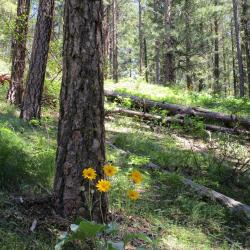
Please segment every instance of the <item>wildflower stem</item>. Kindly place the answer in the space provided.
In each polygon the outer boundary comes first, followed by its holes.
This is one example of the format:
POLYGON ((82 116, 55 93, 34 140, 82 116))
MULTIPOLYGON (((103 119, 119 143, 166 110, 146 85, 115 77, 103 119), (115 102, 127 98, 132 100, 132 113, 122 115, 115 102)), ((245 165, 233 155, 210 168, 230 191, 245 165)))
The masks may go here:
POLYGON ((102 223, 104 223, 104 218, 102 208, 102 202, 101 197, 102 199, 102 194, 100 191, 100 203, 99 201, 101 215, 102 219, 102 223))

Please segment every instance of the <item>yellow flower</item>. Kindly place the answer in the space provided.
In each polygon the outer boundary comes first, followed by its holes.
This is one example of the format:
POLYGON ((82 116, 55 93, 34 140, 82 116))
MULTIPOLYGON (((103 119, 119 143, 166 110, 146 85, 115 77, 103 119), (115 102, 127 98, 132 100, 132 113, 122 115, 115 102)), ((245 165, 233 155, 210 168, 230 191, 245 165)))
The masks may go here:
POLYGON ((110 177, 115 175, 117 172, 117 168, 111 165, 112 164, 108 164, 103 167, 103 168, 105 175, 110 177))
POLYGON ((82 171, 82 176, 86 179, 90 180, 91 181, 95 179, 96 179, 97 173, 96 175, 96 171, 92 168, 87 168, 82 171))
POLYGON ((97 184, 96 185, 96 186, 98 190, 98 191, 103 192, 108 192, 111 187, 111 183, 109 181, 101 179, 102 180, 99 180, 97 184))
POLYGON ((133 190, 129 190, 128 193, 129 198, 134 201, 138 199, 139 199, 139 193, 137 191, 133 190))
POLYGON ((133 181, 136 185, 137 184, 141 183, 143 178, 142 177, 141 173, 137 170, 135 170, 131 173, 130 177, 133 181))

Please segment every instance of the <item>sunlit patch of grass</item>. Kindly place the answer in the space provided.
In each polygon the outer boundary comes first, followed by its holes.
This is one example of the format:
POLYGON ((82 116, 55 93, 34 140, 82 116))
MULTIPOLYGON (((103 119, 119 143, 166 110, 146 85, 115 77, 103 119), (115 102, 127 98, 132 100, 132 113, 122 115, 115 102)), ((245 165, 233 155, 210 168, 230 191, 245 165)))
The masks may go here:
POLYGON ((158 85, 146 83, 142 81, 137 81, 130 79, 121 79, 118 84, 112 84, 111 82, 107 81, 104 88, 114 90, 120 93, 124 93, 132 95, 136 95, 140 97, 149 99, 161 102, 165 102, 184 105, 195 106, 199 106, 210 109, 215 111, 224 112, 230 114, 236 114, 244 116, 250 116, 250 100, 246 98, 235 98, 231 96, 227 97, 222 97, 214 96, 206 92, 199 93, 188 91, 182 88, 178 87, 166 87, 158 85))

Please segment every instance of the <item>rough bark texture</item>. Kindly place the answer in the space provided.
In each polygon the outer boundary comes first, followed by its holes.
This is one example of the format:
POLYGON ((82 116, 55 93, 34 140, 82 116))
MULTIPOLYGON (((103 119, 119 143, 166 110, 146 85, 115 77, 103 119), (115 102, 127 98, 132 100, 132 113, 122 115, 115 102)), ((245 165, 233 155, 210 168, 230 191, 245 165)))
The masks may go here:
POLYGON ((243 21, 244 39, 244 43, 246 58, 247 73, 248 91, 248 95, 250 98, 250 2, 247 0, 242 0, 242 17, 243 21))
POLYGON ((232 64, 233 78, 233 82, 234 96, 237 97, 238 90, 237 85, 236 69, 235 56, 235 44, 234 39, 233 26, 233 22, 231 22, 231 42, 232 58, 232 64))
POLYGON ((28 20, 30 9, 30 0, 18 0, 17 7, 17 15, 14 34, 12 44, 12 59, 11 76, 11 80, 7 96, 7 100, 12 104, 21 105, 22 100, 23 86, 23 82, 25 67, 26 49, 26 45, 28 29, 28 20))
POLYGON ((142 20, 142 9, 141 0, 138 0, 138 27, 139 45, 139 74, 142 75, 145 67, 144 60, 144 44, 143 40, 144 40, 142 20))
POLYGON ((164 7, 165 17, 164 16, 165 22, 165 63, 164 67, 165 83, 168 84, 172 84, 175 80, 175 61, 173 47, 173 38, 171 33, 172 25, 172 0, 165 0, 164 3, 165 3, 164 7))
MULTIPOLYGON (((56 161, 56 173, 54 185, 55 203, 57 210, 62 216, 73 217, 79 215, 89 219, 88 205, 85 197, 88 193, 89 189, 88 182, 83 179, 82 174, 82 170, 90 166, 96 169, 98 175, 98 179, 103 178, 102 167, 105 161, 104 130, 104 106, 103 83, 102 60, 102 47, 103 43, 102 34, 102 0, 91 1, 87 0, 65 0, 64 26, 64 47, 63 76, 61 93, 60 98, 60 113, 58 133, 58 145, 56 161)), ((95 191, 93 195, 93 199, 92 220, 101 221, 101 215, 99 197, 99 192, 95 191)), ((105 194, 102 197, 102 210, 105 220, 107 209, 107 200, 105 194)), ((92 182, 91 187, 95 189, 92 182)))
POLYGON ((244 95, 244 76, 243 61, 242 56, 241 41, 240 28, 239 17, 239 13, 238 6, 239 8, 238 0, 232 0, 233 4, 234 23, 235 29, 236 43, 237 51, 237 55, 239 71, 239 75, 240 91, 240 97, 243 97, 244 95))
POLYGON ((178 114, 195 116, 204 118, 204 120, 212 121, 224 122, 225 126, 232 127, 243 127, 248 130, 250 130, 250 119, 240 118, 235 115, 229 115, 221 113, 215 112, 205 109, 197 107, 190 107, 179 105, 174 104, 157 102, 150 100, 146 99, 142 99, 136 96, 132 96, 127 94, 119 94, 115 92, 111 91, 105 91, 105 95, 109 100, 114 101, 114 100, 118 101, 124 98, 130 98, 133 103, 136 107, 143 108, 141 109, 145 112, 153 108, 156 108, 169 111, 169 115, 176 115, 178 114))
MULTIPOLYGON (((190 179, 183 177, 179 179, 183 184, 184 185, 190 188, 199 194, 201 197, 208 198, 213 201, 217 202, 228 208, 230 212, 242 220, 243 220, 248 223, 249 223, 250 219, 250 206, 247 205, 233 199, 225 195, 207 187, 196 183, 190 179)), ((143 167, 153 170, 158 170, 158 171, 162 169, 162 173, 163 172, 167 174, 170 174, 174 172, 172 172, 163 167, 164 169, 160 166, 152 162, 150 162, 145 166, 143 167)), ((127 151, 125 151, 119 148, 112 144, 109 144, 111 148, 117 150, 120 154, 125 155, 130 155, 131 153, 127 151)))
POLYGON ((185 24, 186 42, 186 75, 187 89, 189 90, 193 90, 193 84, 191 74, 191 61, 190 57, 192 45, 191 44, 191 36, 190 21, 191 15, 189 10, 190 8, 190 4, 191 4, 189 0, 185 0, 185 24))
POLYGON ((109 63, 110 59, 109 60, 110 52, 110 46, 111 26, 111 6, 109 3, 104 10, 103 27, 104 46, 103 50, 104 68, 104 79, 108 79, 109 77, 109 67, 110 67, 109 63))
MULTIPOLYGON (((219 24, 217 15, 216 13, 214 20, 214 30, 215 34, 214 43, 214 80, 215 80, 214 87, 214 92, 215 94, 219 94, 221 93, 220 76, 220 63, 219 46, 219 24)), ((218 4, 218 0, 215 0, 215 6, 219 5, 218 4)))
POLYGON ((39 5, 38 14, 33 44, 31 58, 30 66, 27 79, 27 84, 24 95, 23 100, 21 114, 21 118, 28 121, 33 118, 40 119, 41 111, 41 103, 47 62, 49 46, 53 22, 54 0, 40 0, 39 5))
POLYGON ((117 27, 118 15, 117 0, 113 0, 112 17, 112 23, 113 27, 112 34, 112 59, 113 67, 112 65, 113 71, 113 79, 116 84, 118 81, 118 53, 117 36, 117 27))
MULTIPOLYGON (((158 36, 155 40, 155 81, 158 85, 159 84, 161 80, 161 76, 160 59, 160 42, 158 36)), ((155 23, 159 22, 158 17, 158 13, 159 9, 157 0, 154 0, 153 4, 154 12, 154 21, 155 23)))

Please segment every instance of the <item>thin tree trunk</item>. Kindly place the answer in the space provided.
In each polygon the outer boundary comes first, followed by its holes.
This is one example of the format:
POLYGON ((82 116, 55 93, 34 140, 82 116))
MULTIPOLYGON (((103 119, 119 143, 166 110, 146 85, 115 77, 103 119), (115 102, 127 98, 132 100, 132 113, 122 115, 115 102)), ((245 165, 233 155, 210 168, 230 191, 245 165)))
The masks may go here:
POLYGON ((175 80, 175 69, 174 60, 175 62, 173 47, 173 38, 171 33, 172 25, 172 0, 165 0, 164 3, 165 3, 164 7, 165 17, 164 15, 165 23, 165 63, 164 67, 165 79, 165 84, 173 84, 175 80))
POLYGON ((44 83, 48 56, 49 46, 51 35, 53 20, 54 4, 54 0, 40 0, 39 5, 38 14, 33 44, 31 58, 30 66, 27 79, 27 84, 24 95, 23 100, 21 113, 20 117, 28 121, 33 118, 40 119, 41 113, 41 103, 44 83))
MULTIPOLYGON (((160 78, 161 74, 160 69, 160 44, 158 36, 155 41, 155 80, 156 84, 159 84, 161 79, 160 78)), ((157 23, 158 21, 158 7, 157 0, 154 0, 154 22, 157 23)))
POLYGON ((239 5, 238 4, 238 0, 232 0, 233 4, 234 23, 235 29, 236 43, 237 51, 237 55, 239 71, 240 92, 240 97, 244 97, 244 74, 243 63, 241 45, 241 39, 240 30, 239 17, 239 13, 238 9, 239 5))
POLYGON ((109 66, 110 44, 110 28, 111 24, 110 19, 111 6, 112 5, 108 4, 105 9, 104 14, 103 28, 104 44, 104 50, 103 54, 104 62, 104 79, 107 79, 109 74, 109 70, 110 64, 109 66))
MULTIPOLYGON (((219 24, 217 14, 216 15, 214 21, 214 30, 215 34, 214 43, 214 77, 215 81, 214 86, 214 92, 215 94, 219 94, 221 93, 220 76, 220 63, 219 46, 219 24)), ((218 4, 218 0, 215 0, 215 6, 219 5, 218 4)))
POLYGON ((144 38, 144 58, 145 72, 145 79, 148 84, 148 62, 147 47, 147 41, 145 37, 144 38))
POLYGON ((65 0, 64 27, 64 43, 63 78, 60 99, 60 113, 58 133, 58 146, 56 160, 56 173, 54 185, 55 205, 58 213, 64 216, 71 217, 80 216, 97 221, 106 221, 107 207, 107 196, 102 194, 100 202, 100 193, 96 190, 95 185, 96 181, 90 183, 82 178, 82 170, 91 166, 96 170, 98 179, 103 178, 103 174, 102 167, 105 161, 104 130, 104 104, 103 83, 102 60, 102 0, 91 1, 87 0, 65 0), (91 213, 89 212, 87 198, 90 191, 89 187, 94 191, 91 213))
POLYGON ((28 30, 28 20, 30 9, 30 0, 18 0, 17 11, 17 15, 14 35, 12 43, 12 61, 11 76, 11 80, 7 96, 7 100, 12 104, 18 105, 20 106, 22 101, 23 85, 23 81, 25 69, 26 47, 27 36, 28 30))
POLYGON ((193 84, 191 74, 191 62, 190 58, 191 48, 191 36, 190 31, 191 33, 190 24, 190 14, 189 10, 191 2, 189 0, 185 0, 185 24, 186 42, 186 75, 187 89, 189 90, 193 90, 193 84))
POLYGON ((245 0, 242 0, 242 10, 243 18, 242 16, 243 21, 244 39, 244 43, 246 56, 247 72, 248 90, 248 94, 250 98, 250 5, 249 1, 245 0))
POLYGON ((141 0, 138 0, 138 7, 139 15, 138 13, 139 18, 138 23, 138 27, 139 43, 139 74, 142 75, 145 67, 144 52, 144 40, 142 24, 142 11, 141 0))
POLYGON ((113 0, 112 18, 113 23, 112 40, 113 49, 112 47, 113 54, 112 52, 113 57, 113 61, 112 59, 113 65, 113 79, 115 83, 118 83, 118 54, 117 37, 117 23, 118 15, 117 0, 113 0))
POLYGON ((232 64, 233 78, 233 82, 234 96, 237 97, 238 90, 237 85, 236 69, 235 56, 235 47, 234 38, 233 29, 233 25, 232 23, 234 22, 231 22, 231 41, 232 57, 232 64))

